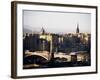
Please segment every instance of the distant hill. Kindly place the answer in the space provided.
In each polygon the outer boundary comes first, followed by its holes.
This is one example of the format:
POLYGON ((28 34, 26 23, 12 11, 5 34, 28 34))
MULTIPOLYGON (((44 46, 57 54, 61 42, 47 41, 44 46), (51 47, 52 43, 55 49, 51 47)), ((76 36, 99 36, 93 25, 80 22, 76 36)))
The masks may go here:
POLYGON ((26 25, 24 25, 23 30, 24 33, 30 33, 34 32, 35 33, 39 33, 41 29, 40 29, 37 27, 33 27, 26 25))

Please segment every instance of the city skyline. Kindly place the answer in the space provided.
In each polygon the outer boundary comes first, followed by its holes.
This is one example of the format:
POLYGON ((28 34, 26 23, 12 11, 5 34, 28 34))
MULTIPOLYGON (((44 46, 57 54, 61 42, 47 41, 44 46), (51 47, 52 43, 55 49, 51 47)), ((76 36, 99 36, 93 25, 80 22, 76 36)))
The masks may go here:
POLYGON ((90 28, 91 24, 91 22, 90 18, 91 20, 91 15, 86 13, 73 13, 67 12, 69 13, 65 12, 67 13, 63 12, 65 13, 61 12, 55 12, 39 11, 30 11, 24 10, 23 13, 23 19, 24 19, 23 23, 24 27, 23 25, 24 33, 27 29, 29 33, 30 32, 40 32, 41 28, 44 28, 46 32, 51 33, 63 33, 61 34, 66 33, 75 33, 76 31, 77 25, 79 26, 80 32, 81 33, 91 33, 91 26, 90 28))
POLYGON ((23 69, 40 68, 46 68, 65 67, 69 67, 86 66, 90 66, 91 64, 91 58, 90 60, 91 53, 90 55, 91 49, 91 33, 90 35, 91 29, 91 15, 86 13, 77 13, 63 12, 59 12, 41 11, 23 11, 23 33, 25 33, 25 35, 23 37, 23 69), (86 33, 88 34, 85 34, 86 33))

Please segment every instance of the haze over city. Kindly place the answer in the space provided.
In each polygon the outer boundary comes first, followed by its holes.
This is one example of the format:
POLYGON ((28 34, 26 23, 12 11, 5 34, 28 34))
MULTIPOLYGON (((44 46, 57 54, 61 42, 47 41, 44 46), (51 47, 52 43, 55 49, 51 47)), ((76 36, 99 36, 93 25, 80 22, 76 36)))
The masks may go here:
POLYGON ((24 10, 23 13, 23 20, 24 18, 23 22, 23 26, 24 24, 23 28, 30 31, 35 32, 33 31, 39 32, 40 32, 40 31, 42 27, 44 28, 46 32, 55 33, 74 33, 76 30, 78 24, 81 33, 86 33, 84 32, 90 33, 91 31, 91 14, 87 13, 79 13, 63 12, 55 12, 47 11, 49 12, 45 11, 32 11, 24 10))

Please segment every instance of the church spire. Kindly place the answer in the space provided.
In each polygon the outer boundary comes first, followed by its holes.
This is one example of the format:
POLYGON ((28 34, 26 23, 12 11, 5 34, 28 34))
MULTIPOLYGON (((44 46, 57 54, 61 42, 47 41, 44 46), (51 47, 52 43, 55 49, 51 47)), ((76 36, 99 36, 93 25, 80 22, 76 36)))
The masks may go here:
POLYGON ((41 33, 44 34, 45 34, 45 31, 43 27, 42 26, 41 33))
POLYGON ((79 33, 79 24, 77 24, 76 34, 77 33, 79 33))

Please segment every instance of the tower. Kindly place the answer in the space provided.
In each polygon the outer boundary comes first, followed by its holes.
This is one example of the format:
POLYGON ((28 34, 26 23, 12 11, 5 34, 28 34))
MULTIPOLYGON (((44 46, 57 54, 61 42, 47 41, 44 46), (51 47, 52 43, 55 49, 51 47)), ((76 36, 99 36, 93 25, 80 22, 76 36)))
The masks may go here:
POLYGON ((79 24, 77 24, 76 34, 77 33, 79 33, 79 24))
POLYGON ((43 27, 42 26, 41 33, 41 34, 45 34, 45 31, 43 27))

